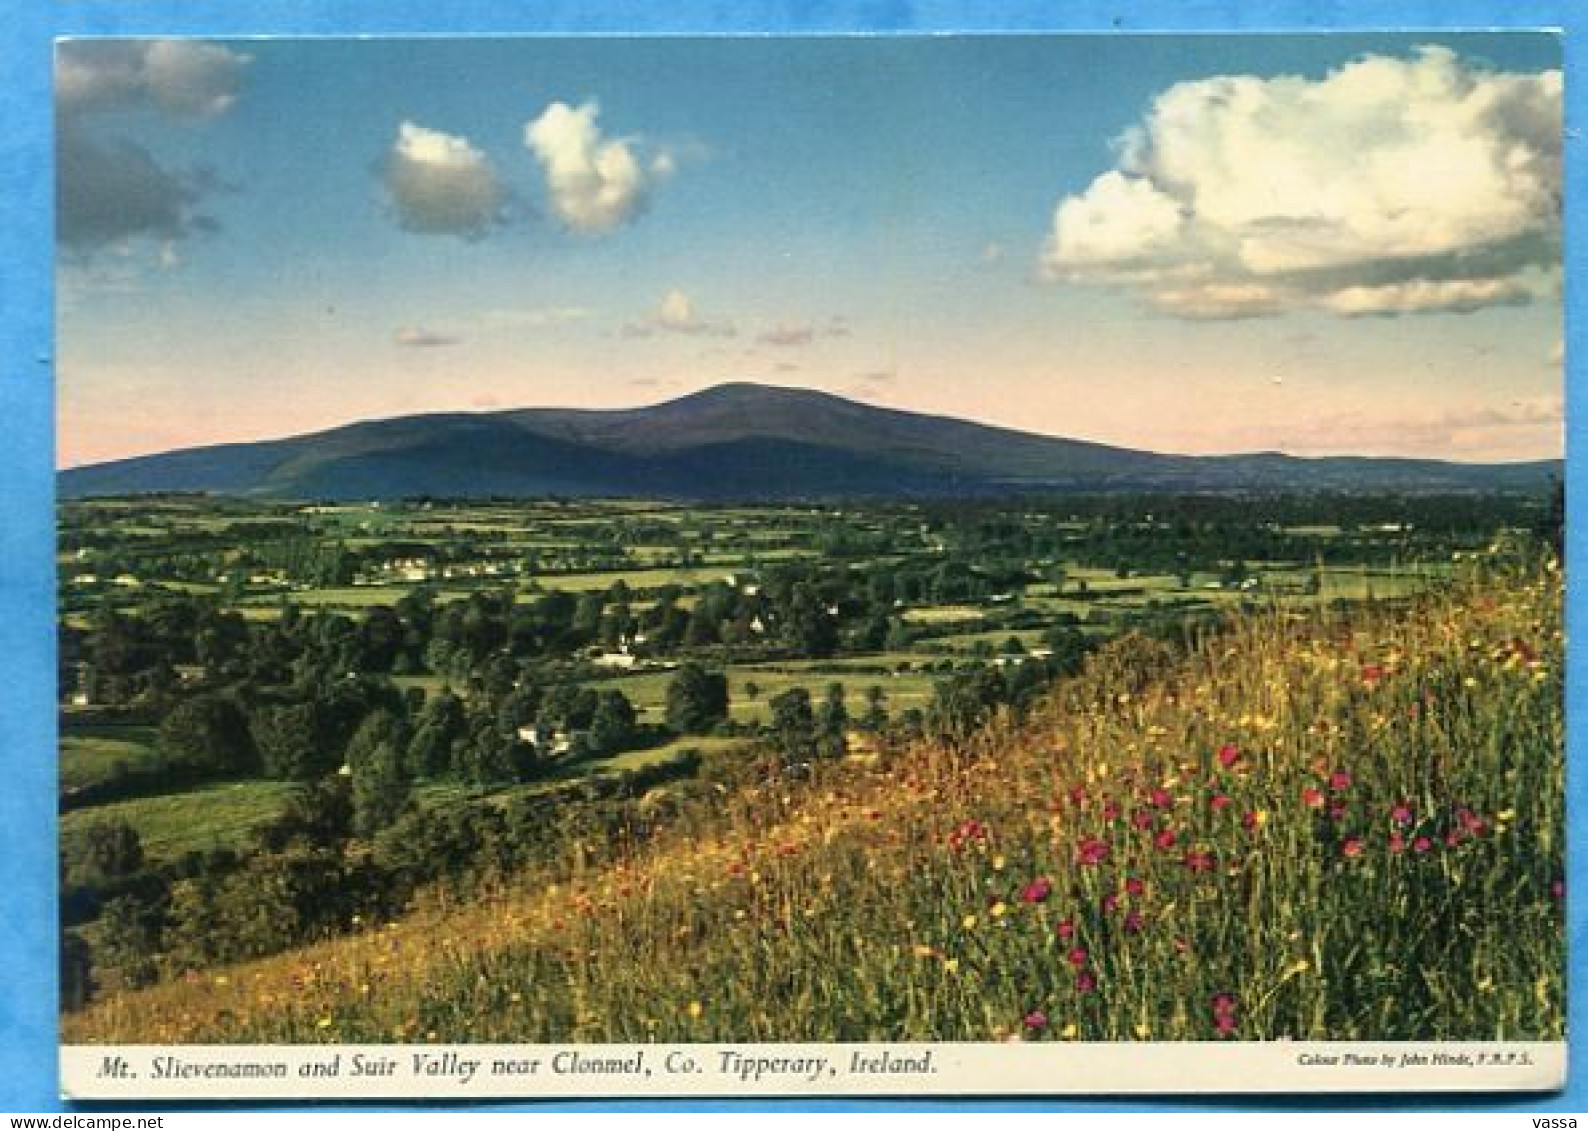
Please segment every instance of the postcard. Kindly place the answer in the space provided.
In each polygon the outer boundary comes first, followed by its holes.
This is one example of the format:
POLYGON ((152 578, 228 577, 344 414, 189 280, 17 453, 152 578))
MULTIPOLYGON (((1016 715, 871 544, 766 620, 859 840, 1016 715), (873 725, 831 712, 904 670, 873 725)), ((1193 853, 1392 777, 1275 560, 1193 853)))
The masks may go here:
POLYGON ((55 53, 62 1091, 72 1100, 1546 1091, 1564 1084, 1566 1049, 1562 53, 1555 33, 1279 34, 61 39, 55 53))

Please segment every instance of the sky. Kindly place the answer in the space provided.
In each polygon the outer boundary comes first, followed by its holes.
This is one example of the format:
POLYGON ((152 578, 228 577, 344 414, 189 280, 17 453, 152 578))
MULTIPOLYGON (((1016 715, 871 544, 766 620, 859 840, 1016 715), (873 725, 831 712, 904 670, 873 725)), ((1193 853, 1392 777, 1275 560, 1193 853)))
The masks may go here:
POLYGON ((56 61, 58 463, 64 467, 200 444, 268 438, 416 411, 650 404, 731 380, 813 388, 872 403, 1137 448, 1198 454, 1268 450, 1498 460, 1560 457, 1563 444, 1560 43, 1549 34, 352 39, 215 41, 79 40, 61 44, 56 61))

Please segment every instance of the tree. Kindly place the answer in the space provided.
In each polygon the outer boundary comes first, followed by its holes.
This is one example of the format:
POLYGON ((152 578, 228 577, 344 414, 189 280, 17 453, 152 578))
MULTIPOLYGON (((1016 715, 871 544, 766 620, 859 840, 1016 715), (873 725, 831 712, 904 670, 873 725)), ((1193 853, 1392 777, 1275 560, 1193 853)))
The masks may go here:
POLYGON ((861 727, 872 732, 879 732, 886 728, 889 718, 886 703, 886 693, 880 685, 870 685, 865 694, 867 706, 860 720, 861 727))
POLYGON ((144 866, 144 856, 139 833, 124 820, 100 820, 88 826, 70 847, 67 863, 70 882, 97 886, 134 875, 144 866))
POLYGON ((413 777, 434 778, 445 775, 450 770, 452 746, 466 731, 465 709, 461 700, 448 688, 443 688, 424 708, 419 716, 414 734, 407 747, 407 766, 413 777))
POLYGON ((814 758, 817 748, 815 719, 809 693, 804 687, 794 687, 770 699, 772 718, 771 728, 774 743, 786 762, 791 763, 807 762, 814 758))
POLYGON ((827 688, 826 695, 815 721, 815 728, 818 752, 827 757, 840 757, 846 750, 846 734, 849 718, 845 703, 845 689, 841 682, 833 681, 827 688))
POLYGON ((177 705, 160 724, 157 742, 163 751, 182 764, 221 774, 238 774, 254 768, 256 753, 245 716, 232 699, 205 692, 177 705))
POLYGON ((727 719, 729 702, 727 677, 720 671, 709 671, 697 663, 687 662, 681 666, 668 687, 666 697, 666 719, 670 728, 679 734, 704 734, 727 719))
POLYGON ((278 705, 266 705, 255 712, 250 731, 265 771, 269 776, 284 780, 309 781, 335 771, 341 765, 341 752, 333 741, 322 712, 314 701, 278 705))
POLYGON ((596 708, 589 727, 589 745, 596 754, 610 754, 626 748, 633 743, 636 723, 636 713, 631 703, 621 691, 613 689, 599 691, 596 708))
POLYGON ((361 724, 348 746, 347 761, 351 775, 352 824, 356 834, 367 837, 390 824, 400 816, 409 801, 410 783, 402 755, 406 745, 401 720, 387 709, 377 709, 361 724))

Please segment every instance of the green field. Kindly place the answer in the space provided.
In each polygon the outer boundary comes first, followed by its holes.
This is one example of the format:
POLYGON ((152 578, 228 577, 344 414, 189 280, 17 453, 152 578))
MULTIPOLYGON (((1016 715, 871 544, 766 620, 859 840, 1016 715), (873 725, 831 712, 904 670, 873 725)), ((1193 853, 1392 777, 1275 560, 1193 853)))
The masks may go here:
POLYGON ((159 756, 154 748, 154 728, 147 726, 99 726, 70 725, 64 727, 60 742, 59 789, 63 793, 100 783, 115 777, 127 770, 145 769, 158 764, 159 756))
POLYGON ((61 836, 67 842, 89 825, 100 822, 125 822, 137 831, 146 857, 152 861, 173 860, 188 852, 226 848, 245 849, 254 831, 277 816, 296 786, 285 782, 249 780, 211 784, 180 792, 105 804, 64 814, 61 819, 61 836))

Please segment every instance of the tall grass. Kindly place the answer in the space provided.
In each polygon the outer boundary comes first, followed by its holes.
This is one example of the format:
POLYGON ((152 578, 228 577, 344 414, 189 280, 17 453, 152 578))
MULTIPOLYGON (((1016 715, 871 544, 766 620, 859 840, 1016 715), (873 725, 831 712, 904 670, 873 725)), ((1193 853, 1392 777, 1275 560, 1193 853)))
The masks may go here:
POLYGON ((1471 572, 1448 591, 1396 609, 1247 614, 1181 656, 1136 636, 1112 644, 1020 727, 1001 719, 963 745, 922 744, 874 766, 840 764, 681 805, 675 822, 621 859, 596 860, 575 843, 557 875, 519 874, 488 898, 429 904, 399 922, 247 966, 194 972, 183 982, 112 997, 64 1021, 67 1041, 496 1041, 1089 1039, 1093 1040, 1558 1038, 1564 1031, 1564 743, 1560 577, 1549 567, 1471 572))

